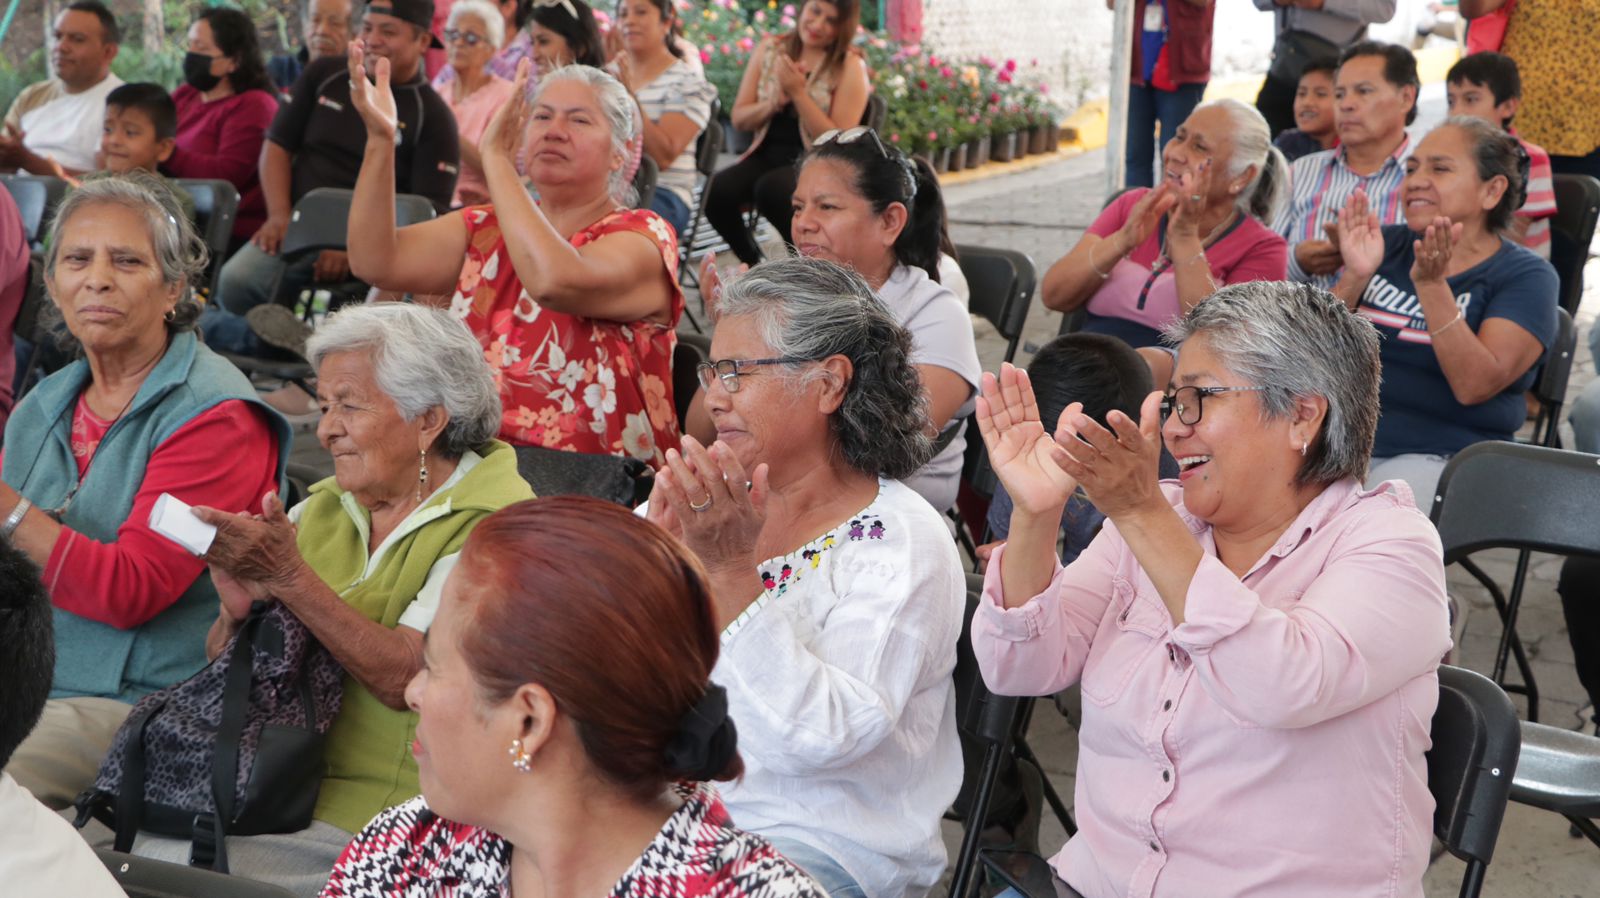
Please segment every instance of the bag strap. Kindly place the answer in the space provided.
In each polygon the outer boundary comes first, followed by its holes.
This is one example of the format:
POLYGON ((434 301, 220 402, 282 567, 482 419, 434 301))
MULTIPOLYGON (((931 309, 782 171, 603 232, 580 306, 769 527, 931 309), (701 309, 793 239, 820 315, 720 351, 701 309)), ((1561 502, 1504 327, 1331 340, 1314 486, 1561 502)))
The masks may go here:
POLYGON ((146 731, 151 721, 167 704, 163 700, 151 704, 128 721, 128 737, 124 746, 122 777, 115 803, 115 831, 114 850, 124 853, 130 852, 143 817, 145 800, 144 790, 146 769, 146 731))
POLYGON ((252 605, 251 612, 232 645, 223 687, 221 713, 213 748, 212 780, 213 814, 208 822, 204 814, 196 817, 196 834, 190 863, 202 867, 205 854, 213 854, 209 866, 218 872, 227 873, 227 865, 225 840, 227 827, 233 820, 237 787, 240 741, 250 705, 250 689, 253 677, 253 656, 254 644, 268 606, 264 601, 252 605), (214 838, 214 846, 206 844, 214 838))

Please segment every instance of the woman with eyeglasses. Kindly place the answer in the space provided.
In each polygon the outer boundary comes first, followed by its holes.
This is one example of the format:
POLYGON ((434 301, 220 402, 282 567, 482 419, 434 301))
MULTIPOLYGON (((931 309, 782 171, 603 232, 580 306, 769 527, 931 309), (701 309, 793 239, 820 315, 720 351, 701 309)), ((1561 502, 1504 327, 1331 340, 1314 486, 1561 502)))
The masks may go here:
MULTIPOLYGON (((876 133, 864 126, 821 135, 801 163, 792 199, 794 244, 800 256, 828 260, 858 271, 898 323, 912 333, 912 363, 919 374, 927 404, 929 437, 935 441, 935 457, 904 481, 938 510, 949 509, 955 502, 966 443, 963 431, 975 397, 981 372, 971 321, 965 304, 940 281, 939 265, 944 237, 944 206, 937 178, 925 161, 910 158, 883 143, 876 133)), ((706 437, 710 424, 700 411, 691 407, 690 432, 706 437)), ((712 297, 712 315, 721 314, 714 297, 719 281, 713 276, 702 289, 712 297)))
MULTIPOLYGON (((1047 271, 1039 287, 1045 307, 1059 312, 1087 311, 1082 330, 1119 337, 1135 348, 1158 346, 1162 329, 1221 286, 1259 280, 1283 280, 1287 272, 1287 243, 1267 226, 1288 186, 1287 162, 1271 142, 1271 134, 1259 111, 1236 100, 1217 100, 1197 107, 1160 151, 1163 169, 1156 188, 1132 188, 1112 199, 1076 245, 1047 271)), ((1165 370, 1157 370, 1157 382, 1164 382, 1165 370)))
POLYGON ((649 206, 680 235, 687 226, 693 207, 692 193, 696 179, 696 138, 709 123, 710 107, 717 90, 682 55, 684 51, 675 44, 680 26, 672 0, 621 0, 617 7, 616 27, 621 36, 622 49, 613 61, 616 74, 638 103, 642 116, 642 148, 659 166, 657 189, 649 206))
POLYGON ((287 422, 263 403, 239 370, 207 349, 194 332, 200 310, 190 286, 205 268, 206 250, 169 189, 155 176, 139 173, 86 180, 62 202, 51 225, 44 275, 53 315, 58 313, 82 357, 43 380, 18 404, 7 422, 0 473, 0 537, 22 549, 41 569, 54 606, 56 657, 53 686, 42 722, 12 759, 6 771, 50 808, 62 809, 93 782, 102 757, 135 701, 197 673, 206 663, 205 638, 220 601, 202 559, 152 529, 151 512, 164 493, 188 503, 259 515, 264 496, 280 487, 291 438, 287 422))
POLYGON ((356 275, 382 289, 436 297, 477 337, 495 374, 503 409, 500 437, 505 442, 588 453, 629 456, 659 467, 666 449, 678 446, 678 424, 672 389, 671 363, 684 299, 677 283, 678 246, 669 225, 653 212, 630 208, 632 189, 622 173, 639 133, 639 108, 622 84, 601 69, 569 65, 542 77, 531 100, 525 90, 532 62, 523 62, 510 100, 495 114, 479 143, 490 201, 403 229, 394 227, 395 118, 385 61, 379 60, 376 86, 361 73, 359 48, 352 48, 353 100, 368 126, 367 149, 352 201, 349 255, 356 275), (539 197, 535 202, 524 188, 513 161, 519 147, 526 147, 529 178, 539 197))
MULTIPOLYGON (((536 7, 564 1, 562 0, 483 0, 495 10, 493 17, 501 21, 500 38, 490 45, 489 58, 485 66, 487 72, 507 81, 514 81, 521 60, 535 58, 533 39, 528 27, 536 7)), ((435 90, 447 96, 447 86, 459 76, 451 52, 450 63, 440 68, 431 83, 435 90)), ((447 40, 447 51, 453 42, 447 40)))
POLYGON ((1078 683, 1083 699, 1075 809, 1080 830, 1051 862, 1057 874, 1084 896, 1207 894, 1333 897, 1378 894, 1421 898, 1434 814, 1425 758, 1438 690, 1436 668, 1450 641, 1440 542, 1435 530, 1396 482, 1363 489, 1378 416, 1379 336, 1371 324, 1326 292, 1303 284, 1261 282, 1224 287, 1166 330, 1179 349, 1171 386, 1146 398, 1138 420, 1114 410, 1102 426, 1071 403, 1056 422, 1041 421, 1027 376, 1008 365, 986 377, 976 413, 992 464, 1015 502, 1008 542, 994 552, 972 628, 972 645, 986 684, 1000 695, 1047 695, 1078 683), (1080 487, 1109 523, 1072 565, 1060 566, 1055 547, 1063 506, 1080 487), (1181 467, 1178 481, 1157 481, 1162 440, 1181 467))
POLYGON ((511 81, 496 74, 488 65, 503 40, 504 24, 500 14, 488 0, 456 0, 451 7, 443 36, 447 46, 449 66, 456 76, 438 87, 441 96, 456 118, 461 150, 460 170, 452 203, 456 207, 487 202, 488 196, 478 143, 495 112, 508 101, 514 88, 511 81))
POLYGON ((831 262, 800 258, 764 263, 726 286, 711 349, 714 360, 699 370, 716 439, 708 445, 689 437, 667 455, 645 513, 691 548, 708 571, 722 652, 712 677, 726 688, 746 767, 743 779, 723 786, 724 801, 739 826, 763 836, 835 896, 922 896, 939 882, 947 862, 938 824, 961 786, 961 755, 956 730, 952 675, 966 589, 958 555, 939 514, 901 481, 933 454, 911 339, 859 275, 831 262))

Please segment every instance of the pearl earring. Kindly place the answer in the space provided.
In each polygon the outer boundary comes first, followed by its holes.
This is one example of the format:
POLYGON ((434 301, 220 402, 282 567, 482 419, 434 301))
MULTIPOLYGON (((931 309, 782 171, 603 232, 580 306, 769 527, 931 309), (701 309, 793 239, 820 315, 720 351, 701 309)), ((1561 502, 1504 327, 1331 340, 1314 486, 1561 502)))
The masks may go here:
POLYGON ((511 765, 519 772, 526 773, 531 770, 531 754, 525 751, 523 741, 519 738, 512 740, 508 753, 512 757, 511 765))

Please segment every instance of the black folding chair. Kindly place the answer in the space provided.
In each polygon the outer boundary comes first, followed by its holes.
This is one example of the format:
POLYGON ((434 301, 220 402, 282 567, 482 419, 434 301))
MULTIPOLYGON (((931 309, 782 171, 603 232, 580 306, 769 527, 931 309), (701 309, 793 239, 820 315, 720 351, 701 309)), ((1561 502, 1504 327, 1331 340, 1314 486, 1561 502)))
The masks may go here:
POLYGON ((868 95, 866 108, 861 119, 862 124, 881 134, 887 119, 888 109, 887 101, 881 93, 873 92, 868 95))
POLYGON ((700 386, 697 369, 698 365, 709 360, 709 340, 691 338, 685 334, 679 334, 672 361, 672 377, 675 409, 678 417, 680 432, 685 432, 690 405, 700 386))
POLYGON ((217 179, 177 179, 176 183, 192 197, 195 206, 194 224, 199 235, 206 244, 210 254, 207 269, 206 284, 208 297, 215 297, 221 268, 227 256, 240 198, 237 189, 228 181, 217 179))
POLYGON ((694 207, 684 232, 678 235, 680 256, 679 279, 681 285, 698 287, 698 275, 691 263, 691 257, 704 212, 710 185, 715 173, 723 144, 724 134, 720 121, 720 99, 712 98, 708 124, 696 139, 695 166, 699 179, 694 191, 694 207))
POLYGON ((1480 893, 1486 869, 1492 858, 1507 801, 1518 766, 1521 732, 1515 709, 1505 692, 1479 673, 1445 665, 1439 667, 1440 698, 1431 723, 1432 748, 1426 753, 1429 788, 1436 802, 1433 832, 1451 854, 1467 863, 1459 895, 1463 898, 1475 898, 1480 893))
POLYGON ((35 251, 41 250, 45 230, 55 209, 68 189, 67 183, 59 178, 16 173, 0 175, 0 181, 11 194, 18 207, 31 248, 35 251))
MULTIPOLYGON (((1079 331, 1087 320, 1086 303, 1069 312, 1063 313, 1063 319, 1057 335, 1060 336, 1079 331)), ((1102 211, 1122 195, 1135 188, 1125 187, 1110 194, 1103 202, 1101 207, 1102 211)))
POLYGON ((633 206, 634 209, 645 209, 649 207, 656 191, 659 174, 659 166, 648 154, 641 155, 640 164, 635 173, 632 184, 637 198, 633 206))
MULTIPOLYGON (((22 397, 32 386, 32 382, 42 367, 42 351, 56 339, 55 334, 42 323, 41 316, 50 302, 43 279, 43 263, 38 254, 30 255, 27 287, 14 324, 14 335, 30 344, 26 363, 13 386, 15 400, 20 401, 22 397)), ((12 364, 11 359, 0 359, 0 364, 12 364)))
POLYGON ((1004 361, 1011 362, 1015 357, 1037 283, 1036 267, 1030 257, 1019 251, 963 244, 957 246, 957 258, 971 292, 970 311, 990 322, 1008 343, 1004 361))
POLYGON ((147 859, 106 849, 96 849, 95 853, 130 898, 291 898, 293 893, 280 887, 242 877, 223 874, 201 868, 147 859))
POLYGON ((1600 214, 1600 182, 1591 176, 1572 174, 1555 174, 1553 180, 1557 211, 1551 222, 1551 263, 1557 272, 1561 284, 1560 304, 1569 314, 1576 315, 1582 297, 1583 273, 1600 214))
MULTIPOLYGON (((1480 893, 1486 868, 1492 858, 1513 777, 1517 771, 1520 736, 1516 712, 1505 692, 1479 673, 1447 666, 1439 667, 1440 697, 1431 725, 1432 747, 1427 753, 1429 788, 1436 804, 1432 830, 1450 853, 1468 863, 1459 894, 1463 898, 1474 898, 1480 893)), ((1027 898, 1068 898, 1078 893, 1058 881, 1044 859, 1029 852, 984 850, 981 862, 1027 898)))
POLYGON ((1579 832, 1600 847, 1600 829, 1594 821, 1600 817, 1600 738, 1586 734, 1535 723, 1521 724, 1522 753, 1510 791, 1510 800, 1564 815, 1579 832))
POLYGON ((1529 721, 1538 721, 1538 691, 1532 668, 1515 627, 1532 552, 1600 556, 1600 456, 1510 442, 1488 441, 1470 446, 1450 459, 1438 483, 1430 515, 1440 535, 1445 564, 1458 563, 1488 590, 1504 623, 1491 678, 1505 690, 1527 696, 1529 721), (1509 596, 1469 556, 1492 547, 1518 550, 1509 596), (1515 658, 1523 683, 1505 684, 1508 654, 1515 658))
POLYGON ((1557 308, 1558 328, 1556 337, 1541 367, 1532 392, 1539 406, 1530 443, 1560 449, 1559 424, 1570 377, 1572 363, 1577 347, 1577 330, 1570 314, 1565 309, 1557 308))

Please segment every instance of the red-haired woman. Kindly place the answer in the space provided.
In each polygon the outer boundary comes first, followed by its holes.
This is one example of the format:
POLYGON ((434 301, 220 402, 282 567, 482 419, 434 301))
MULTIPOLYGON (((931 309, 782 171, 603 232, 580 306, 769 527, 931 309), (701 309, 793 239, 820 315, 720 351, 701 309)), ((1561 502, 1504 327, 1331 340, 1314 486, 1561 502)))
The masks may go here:
POLYGON ((413 747, 420 769, 423 796, 379 814, 350 845, 335 867, 322 897, 408 895, 432 882, 452 882, 454 896, 548 895, 683 896, 827 898, 819 886, 762 839, 735 828, 709 780, 732 780, 744 772, 724 691, 708 681, 720 648, 707 575, 692 555, 664 531, 619 507, 590 499, 565 497, 518 503, 488 517, 469 538, 425 643, 424 666, 407 687, 407 701, 420 715, 413 747))
POLYGON ((791 199, 796 183, 795 162, 815 138, 831 130, 850 128, 860 124, 870 92, 864 60, 850 51, 859 20, 859 0, 805 0, 797 25, 790 33, 764 40, 748 62, 730 117, 735 128, 757 132, 751 149, 733 166, 719 172, 710 187, 705 216, 743 263, 753 265, 762 260, 761 251, 743 220, 743 208, 752 203, 775 226, 786 244, 790 242, 791 199))

